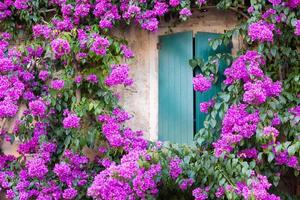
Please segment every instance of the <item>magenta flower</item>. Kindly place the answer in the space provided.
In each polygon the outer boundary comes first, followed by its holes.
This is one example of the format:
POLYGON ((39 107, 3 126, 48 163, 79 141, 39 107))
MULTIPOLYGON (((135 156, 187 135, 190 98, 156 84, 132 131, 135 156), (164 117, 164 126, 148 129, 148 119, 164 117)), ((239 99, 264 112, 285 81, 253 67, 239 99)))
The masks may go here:
POLYGON ((73 114, 69 114, 66 118, 63 119, 63 125, 65 129, 69 129, 74 128, 76 129, 80 127, 80 119, 77 115, 73 114))
POLYGON ((77 75, 79 76, 76 76, 74 81, 75 81, 76 84, 80 84, 82 80, 82 76, 81 75, 77 75))
POLYGON ((48 71, 44 70, 41 70, 38 76, 39 76, 39 79, 43 80, 41 81, 46 81, 49 76, 49 75, 48 71))
POLYGON ((199 74, 194 78, 193 79, 194 89, 195 91, 204 92, 210 89, 212 86, 211 80, 208 79, 201 74, 199 74))
POLYGON ((28 8, 28 4, 27 6, 28 0, 15 0, 14 5, 16 8, 16 9, 20 10, 24 10, 28 8))
POLYGON ((13 70, 14 69, 14 65, 11 59, 7 58, 0 58, 0 72, 8 72, 13 70))
MULTIPOLYGON (((295 30, 295 35, 300 36, 300 20, 298 20, 296 21, 295 30)), ((299 0, 299 2, 300 2, 300 1, 299 0)))
POLYGON ((18 108, 18 106, 13 103, 14 102, 7 100, 3 100, 5 101, 0 101, 0 118, 13 117, 17 114, 18 108))
POLYGON ((280 0, 268 0, 269 2, 273 4, 273 6, 279 5, 282 1, 280 0))
POLYGON ((222 131, 219 139, 215 142, 213 144, 215 151, 215 156, 220 157, 224 153, 228 153, 232 151, 234 145, 239 143, 243 138, 251 138, 255 134, 257 127, 258 123, 260 120, 259 113, 255 112, 250 114, 246 111, 248 105, 242 104, 238 105, 234 105, 229 108, 224 117, 222 124, 222 131))
POLYGON ((98 79, 97 75, 93 74, 92 74, 88 75, 88 77, 86 79, 87 81, 93 84, 97 84, 98 83, 98 79))
POLYGON ((290 0, 287 2, 287 6, 293 9, 297 8, 300 4, 300 1, 298 0, 290 0))
POLYGON ((42 178, 47 174, 48 170, 47 166, 45 165, 45 161, 41 158, 34 158, 30 160, 29 159, 26 163, 26 165, 28 172, 28 176, 32 178, 42 178))
POLYGON ((266 127, 265 127, 263 131, 264 133, 264 135, 269 136, 275 137, 275 138, 279 135, 279 131, 275 128, 270 126, 266 127))
POLYGON ((77 195, 77 190, 73 188, 67 188, 69 189, 65 189, 63 192, 62 197, 67 200, 71 200, 75 198, 77 195))
POLYGON ((215 102, 214 100, 209 100, 211 101, 205 102, 200 103, 200 112, 207 113, 208 113, 208 110, 212 107, 214 106, 215 102))
POLYGON ((179 5, 180 4, 180 0, 170 0, 169 2, 170 6, 175 7, 179 5))
POLYGON ((33 26, 32 31, 33 29, 33 36, 36 38, 42 36, 48 39, 49 38, 50 38, 52 30, 46 25, 38 25, 40 24, 33 26))
POLYGON ((29 104, 29 109, 30 109, 32 114, 35 116, 44 116, 45 113, 47 108, 45 104, 42 100, 34 100, 36 101, 31 101, 29 104))
POLYGON ((120 46, 122 52, 125 57, 126 58, 130 58, 134 57, 134 55, 132 51, 128 48, 129 47, 123 44, 120 46))
POLYGON ((50 87, 53 89, 58 90, 62 90, 64 87, 64 80, 52 80, 50 84, 50 87))
POLYGON ((201 6, 207 3, 207 0, 197 0, 198 5, 201 6))
POLYGON ((92 51, 96 53, 98 55, 102 55, 102 56, 106 55, 106 51, 107 49, 110 45, 110 43, 107 39, 100 36, 96 36, 92 45, 91 50, 92 51))
POLYGON ((58 58, 59 58, 70 53, 71 51, 70 45, 68 41, 63 39, 58 38, 58 39, 53 40, 51 43, 52 50, 54 53, 57 59, 58 58))
POLYGON ((183 8, 179 13, 181 16, 188 17, 192 15, 191 10, 190 10, 187 8, 183 8))
POLYGON ((179 188, 182 190, 185 190, 189 187, 193 185, 194 181, 192 178, 188 178, 190 179, 185 179, 179 184, 179 188))
POLYGON ((195 200, 205 200, 209 197, 208 196, 205 191, 204 191, 200 188, 199 187, 195 189, 192 191, 192 194, 195 200))
POLYGON ((175 180, 182 172, 182 170, 180 166, 180 165, 182 162, 182 160, 180 158, 176 157, 175 157, 171 159, 169 163, 169 171, 171 178, 175 180))
POLYGON ((257 158, 258 150, 257 152, 256 148, 251 148, 249 149, 245 149, 241 151, 238 152, 238 156, 241 158, 250 158, 255 159, 257 158))
POLYGON ((262 56, 258 52, 254 51, 247 51, 246 54, 242 55, 234 61, 232 65, 224 71, 225 77, 226 75, 226 80, 223 82, 228 85, 232 84, 236 81, 238 80, 242 80, 245 82, 247 82, 251 80, 251 78, 262 78, 265 76, 260 66, 265 64, 265 61, 262 56))
POLYGON ((132 85, 133 81, 133 80, 129 78, 129 68, 127 64, 120 64, 118 65, 112 65, 112 70, 109 76, 106 78, 105 83, 106 85, 110 87, 123 84, 124 86, 128 86, 132 85))
POLYGON ((269 24, 265 22, 259 21, 261 22, 256 22, 249 25, 248 30, 248 35, 252 41, 266 42, 273 42, 273 36, 274 24, 269 24))

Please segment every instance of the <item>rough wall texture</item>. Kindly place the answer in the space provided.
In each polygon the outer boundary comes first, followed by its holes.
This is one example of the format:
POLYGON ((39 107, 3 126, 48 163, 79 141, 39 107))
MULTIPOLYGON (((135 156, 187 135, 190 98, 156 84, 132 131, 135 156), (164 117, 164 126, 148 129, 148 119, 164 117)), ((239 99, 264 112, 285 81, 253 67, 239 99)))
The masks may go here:
MULTIPOLYGON (((134 115, 134 117, 130 123, 132 128, 144 130, 146 138, 155 141, 158 136, 158 52, 157 45, 159 36, 172 33, 188 31, 193 31, 193 33, 201 32, 224 33, 224 31, 233 28, 237 23, 237 18, 234 12, 227 12, 211 9, 204 13, 194 13, 193 17, 186 22, 178 24, 174 27, 172 26, 172 22, 162 22, 159 31, 156 33, 151 33, 138 29, 133 26, 123 32, 124 36, 128 41, 130 46, 135 53, 135 58, 131 65, 131 73, 135 83, 132 88, 125 90, 122 94, 122 98, 121 102, 127 111, 134 115)), ((233 54, 235 54, 240 44, 238 39, 233 39, 233 54)))

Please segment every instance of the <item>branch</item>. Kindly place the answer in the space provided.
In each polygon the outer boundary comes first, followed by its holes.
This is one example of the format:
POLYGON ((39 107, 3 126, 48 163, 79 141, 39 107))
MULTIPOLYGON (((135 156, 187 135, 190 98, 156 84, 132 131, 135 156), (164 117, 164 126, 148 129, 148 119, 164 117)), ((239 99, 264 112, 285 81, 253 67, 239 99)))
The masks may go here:
POLYGON ((44 10, 38 11, 41 13, 47 13, 56 11, 56 8, 51 8, 53 9, 44 10))
MULTIPOLYGON (((248 15, 234 7, 230 7, 229 10, 233 11, 243 16, 244 18, 249 19, 250 17, 248 15)), ((217 6, 205 6, 203 7, 199 8, 201 9, 206 9, 217 8, 217 6)))

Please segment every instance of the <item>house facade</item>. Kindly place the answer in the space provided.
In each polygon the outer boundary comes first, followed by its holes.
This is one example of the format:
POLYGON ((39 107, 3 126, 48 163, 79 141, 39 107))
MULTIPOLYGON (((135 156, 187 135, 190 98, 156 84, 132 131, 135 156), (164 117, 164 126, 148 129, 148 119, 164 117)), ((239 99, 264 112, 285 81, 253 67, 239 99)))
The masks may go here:
MULTIPOLYGON (((136 56, 130 64, 131 68, 131 75, 135 82, 132 87, 124 89, 121 94, 122 98, 121 103, 125 110, 134 116, 130 123, 131 128, 143 130, 146 138, 152 141, 161 140, 168 140, 181 143, 190 143, 195 132, 200 128, 204 118, 199 112, 199 101, 198 94, 193 94, 192 78, 196 73, 189 65, 189 59, 196 57, 205 59, 214 53, 208 45, 208 40, 217 37, 225 31, 233 28, 237 23, 237 14, 231 11, 221 11, 213 8, 203 12, 195 11, 191 19, 174 26, 172 21, 167 22, 162 21, 158 32, 151 33, 131 27, 123 33, 136 56)), ((226 49, 234 55, 241 45, 238 38, 234 38, 231 47, 226 49)), ((204 94, 199 98, 206 99, 211 98, 214 92, 208 92, 208 95, 204 94)))
MULTIPOLYGON (((196 57, 207 59, 208 54, 213 55, 213 53, 208 45, 208 40, 217 37, 225 31, 233 28, 237 23, 237 14, 231 11, 221 11, 213 8, 202 12, 195 10, 192 17, 185 22, 174 25, 174 21, 170 20, 169 22, 162 20, 158 31, 153 33, 138 29, 133 25, 122 31, 117 30, 116 34, 125 38, 128 42, 129 47, 134 51, 135 58, 130 60, 131 77, 136 82, 130 87, 117 90, 121 97, 120 103, 123 108, 133 116, 128 125, 136 130, 142 130, 146 139, 153 141, 160 140, 181 143, 191 143, 195 132, 199 129, 205 117, 199 111, 199 98, 206 99, 211 98, 214 92, 205 93, 201 97, 193 92, 192 78, 196 73, 189 65, 189 59, 196 57)), ((12 144, 4 141, 2 145, 2 151, 7 154, 12 154, 17 155, 18 139, 12 144)), ((234 38, 230 50, 232 54, 235 54, 240 45, 238 38, 234 38)), ((11 120, 9 124, 4 125, 12 131, 14 120, 11 120)), ((21 107, 16 118, 20 118, 25 107, 21 107)))

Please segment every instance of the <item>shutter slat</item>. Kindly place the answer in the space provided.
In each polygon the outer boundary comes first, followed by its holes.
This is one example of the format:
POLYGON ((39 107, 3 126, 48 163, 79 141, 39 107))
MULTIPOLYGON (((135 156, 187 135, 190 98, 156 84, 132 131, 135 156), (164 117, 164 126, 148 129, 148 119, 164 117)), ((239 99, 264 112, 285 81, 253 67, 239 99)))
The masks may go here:
POLYGON ((192 48, 193 43, 192 32, 184 32, 170 35, 162 36, 160 38, 159 63, 159 128, 159 140, 173 142, 183 144, 191 144, 193 140, 193 92, 192 81, 193 73, 192 69, 189 65, 189 59, 191 59, 193 55, 192 48))

